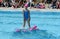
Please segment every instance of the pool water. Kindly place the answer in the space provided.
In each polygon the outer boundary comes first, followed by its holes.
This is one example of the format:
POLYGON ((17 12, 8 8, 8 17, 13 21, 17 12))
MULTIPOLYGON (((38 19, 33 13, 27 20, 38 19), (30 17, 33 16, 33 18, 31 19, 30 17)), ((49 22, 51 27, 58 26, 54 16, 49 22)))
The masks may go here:
MULTIPOLYGON (((37 26, 39 30, 30 31, 24 32, 15 32, 17 28, 18 29, 22 28, 23 24, 23 16, 22 11, 0 11, 0 39, 60 39, 60 12, 50 12, 52 11, 48 12, 36 11, 31 11, 30 13, 31 17, 31 21, 30 22, 32 28, 35 24, 37 26)), ((28 28, 28 26, 26 23, 26 28, 28 28)))

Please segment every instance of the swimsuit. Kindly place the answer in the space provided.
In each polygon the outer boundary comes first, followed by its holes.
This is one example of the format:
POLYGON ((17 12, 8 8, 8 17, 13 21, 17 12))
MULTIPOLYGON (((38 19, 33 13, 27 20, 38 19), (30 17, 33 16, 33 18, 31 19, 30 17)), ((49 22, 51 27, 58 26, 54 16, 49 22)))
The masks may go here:
POLYGON ((28 20, 29 16, 29 14, 28 16, 29 12, 30 11, 26 10, 24 12, 24 19, 27 20, 28 20))

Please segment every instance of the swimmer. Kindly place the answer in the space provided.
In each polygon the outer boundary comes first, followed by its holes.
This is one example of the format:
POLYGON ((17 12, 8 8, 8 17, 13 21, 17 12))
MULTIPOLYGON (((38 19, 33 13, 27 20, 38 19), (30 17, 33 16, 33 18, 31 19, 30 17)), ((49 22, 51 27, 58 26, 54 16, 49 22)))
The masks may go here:
POLYGON ((29 29, 30 27, 30 11, 28 9, 28 5, 27 4, 24 6, 25 10, 24 8, 23 13, 24 21, 23 28, 25 28, 26 21, 28 23, 29 29))

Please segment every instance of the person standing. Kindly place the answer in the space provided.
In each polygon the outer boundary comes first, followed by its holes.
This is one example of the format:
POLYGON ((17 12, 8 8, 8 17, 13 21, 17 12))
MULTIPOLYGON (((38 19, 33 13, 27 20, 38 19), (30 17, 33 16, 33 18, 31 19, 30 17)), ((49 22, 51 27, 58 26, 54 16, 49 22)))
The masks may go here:
POLYGON ((28 4, 25 4, 24 8, 25 8, 23 11, 24 22, 23 27, 24 29, 27 21, 29 28, 31 28, 30 25, 30 11, 28 9, 28 4))

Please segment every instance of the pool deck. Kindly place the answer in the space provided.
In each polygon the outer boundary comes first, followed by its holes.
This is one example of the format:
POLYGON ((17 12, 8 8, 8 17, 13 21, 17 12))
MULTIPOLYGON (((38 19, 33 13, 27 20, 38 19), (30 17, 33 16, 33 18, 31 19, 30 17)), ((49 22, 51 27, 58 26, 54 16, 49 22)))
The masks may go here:
MULTIPOLYGON (((29 10, 34 11, 40 11, 49 12, 47 11, 54 12, 60 12, 60 9, 48 9, 50 8, 42 9, 32 8, 28 8, 29 10)), ((10 8, 4 7, 0 7, 0 11, 21 11, 25 8, 16 8, 8 7, 10 8)))

